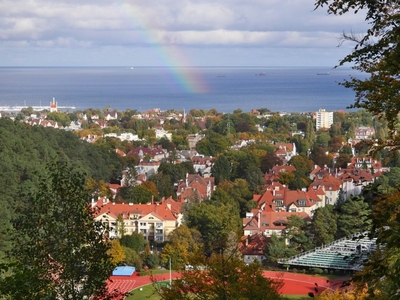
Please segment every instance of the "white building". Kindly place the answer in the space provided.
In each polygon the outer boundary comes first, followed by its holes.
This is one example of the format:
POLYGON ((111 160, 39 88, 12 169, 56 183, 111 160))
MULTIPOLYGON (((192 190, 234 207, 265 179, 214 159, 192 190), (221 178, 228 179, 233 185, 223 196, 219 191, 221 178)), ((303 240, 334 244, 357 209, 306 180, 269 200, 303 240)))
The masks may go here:
POLYGON ((317 111, 316 114, 316 130, 318 131, 319 129, 324 128, 329 129, 333 123, 333 112, 329 112, 324 109, 319 109, 318 113, 317 111))

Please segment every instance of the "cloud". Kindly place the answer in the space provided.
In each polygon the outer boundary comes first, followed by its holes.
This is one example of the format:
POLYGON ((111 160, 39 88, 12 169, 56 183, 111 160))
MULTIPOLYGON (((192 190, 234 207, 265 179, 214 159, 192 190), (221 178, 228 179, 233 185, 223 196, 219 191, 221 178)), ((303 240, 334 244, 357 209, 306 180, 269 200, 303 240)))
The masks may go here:
POLYGON ((212 1, 188 0, 161 0, 157 1, 119 0, 1 0, 0 5, 0 46, 21 45, 48 48, 63 48, 80 47, 85 48, 106 47, 147 47, 160 44, 167 46, 196 47, 235 47, 254 48, 267 47, 271 48, 288 47, 319 48, 336 46, 339 35, 343 31, 365 32, 367 27, 363 14, 349 15, 338 17, 327 15, 323 8, 314 12, 313 0, 216 0, 212 1))

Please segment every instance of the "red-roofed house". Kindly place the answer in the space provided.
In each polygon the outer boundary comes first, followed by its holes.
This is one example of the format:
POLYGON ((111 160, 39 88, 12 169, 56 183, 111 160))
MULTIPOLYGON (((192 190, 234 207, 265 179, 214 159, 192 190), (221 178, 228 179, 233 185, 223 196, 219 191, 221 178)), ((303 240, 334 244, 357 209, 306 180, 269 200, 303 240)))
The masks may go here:
POLYGON ((279 180, 279 173, 284 172, 295 172, 296 170, 297 169, 293 166, 289 165, 284 165, 282 166, 274 166, 269 172, 264 175, 264 178, 267 184, 271 184, 273 182, 278 182, 279 180))
POLYGON ((303 212, 269 211, 265 211, 254 209, 251 212, 246 214, 246 218, 243 218, 243 228, 245 236, 256 234, 261 234, 268 237, 275 233, 278 236, 282 236, 287 226, 287 218, 290 216, 295 215, 301 218, 307 222, 311 222, 311 217, 307 213, 303 212))
POLYGON ((325 204, 329 204, 333 205, 337 202, 339 195, 339 193, 342 188, 342 181, 339 179, 331 175, 327 175, 322 178, 316 177, 314 181, 311 184, 309 188, 316 190, 321 189, 325 192, 326 198, 325 197, 326 200, 325 204))
POLYGON ((170 199, 163 202, 154 204, 150 203, 146 204, 118 204, 110 202, 106 200, 101 200, 91 204, 95 212, 95 220, 105 223, 109 228, 109 237, 114 238, 119 236, 118 229, 118 216, 122 216, 126 234, 132 234, 133 232, 142 233, 147 240, 152 240, 162 242, 166 240, 169 233, 171 232, 179 226, 181 221, 181 213, 179 210, 179 205, 172 204, 174 200, 170 199))
POLYGON ((194 199, 203 200, 209 199, 211 197, 211 193, 215 190, 215 182, 213 177, 209 177, 205 178, 197 174, 186 174, 186 180, 180 180, 177 185, 177 191, 176 193, 178 197, 178 201, 183 202, 187 202, 194 199))
MULTIPOLYGON (((261 195, 254 194, 253 199, 257 204, 257 208, 263 210, 267 210, 279 212, 279 211, 294 212, 303 212, 307 213, 311 218, 314 212, 317 208, 325 206, 324 198, 321 193, 317 193, 313 191, 295 190, 290 190, 285 186, 278 183, 274 183, 274 185, 269 186, 265 192, 261 195)), ((318 190, 318 192, 322 192, 322 190, 318 190)))
POLYGON ((144 147, 137 147, 128 152, 127 156, 134 155, 136 155, 141 159, 145 158, 147 156, 157 161, 161 161, 162 159, 167 157, 167 153, 164 152, 161 148, 153 149, 148 148, 144 147))
POLYGON ((266 244, 270 241, 270 237, 267 237, 262 234, 259 233, 251 235, 242 237, 238 247, 241 252, 243 256, 243 261, 246 263, 252 263, 257 260, 260 264, 265 258, 264 251, 266 244))
POLYGON ((279 159, 280 158, 282 160, 283 164, 287 164, 287 163, 293 156, 297 155, 296 151, 296 147, 294 143, 278 143, 274 146, 276 147, 275 153, 279 159))

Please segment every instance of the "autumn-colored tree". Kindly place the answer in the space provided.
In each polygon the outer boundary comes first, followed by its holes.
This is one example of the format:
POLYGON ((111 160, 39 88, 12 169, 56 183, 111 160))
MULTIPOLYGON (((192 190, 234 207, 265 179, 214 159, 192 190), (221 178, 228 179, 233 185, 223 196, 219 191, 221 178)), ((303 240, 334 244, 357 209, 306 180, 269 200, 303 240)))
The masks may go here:
POLYGON ((169 237, 169 241, 163 249, 161 256, 161 263, 165 265, 169 264, 169 260, 171 260, 172 268, 175 270, 179 270, 183 268, 188 263, 189 255, 190 253, 194 253, 202 249, 202 244, 201 235, 199 231, 195 229, 190 229, 185 225, 183 224, 170 233, 169 237))
POLYGON ((255 263, 247 264, 241 259, 234 255, 224 255, 215 253, 210 257, 206 257, 202 255, 198 254, 193 255, 189 261, 191 268, 181 271, 181 277, 173 281, 171 287, 160 287, 159 292, 161 300, 177 300, 192 299, 207 300, 212 299, 219 300, 238 299, 267 300, 276 300, 281 298, 278 292, 282 285, 281 281, 274 281, 263 276, 261 264, 255 263))
MULTIPOLYGON (((337 289, 333 291, 329 289, 327 289, 319 295, 315 295, 313 298, 317 300, 344 300, 342 299, 349 300, 364 300, 368 299, 369 295, 366 287, 357 288, 353 286, 348 286, 346 287, 341 289, 337 289)), ((378 298, 373 298, 376 299, 380 299, 378 298)))
POLYGON ((120 240, 115 239, 110 241, 111 246, 109 250, 108 249, 108 253, 111 257, 112 262, 116 265, 117 265, 125 260, 125 255, 122 247, 119 241, 120 240))

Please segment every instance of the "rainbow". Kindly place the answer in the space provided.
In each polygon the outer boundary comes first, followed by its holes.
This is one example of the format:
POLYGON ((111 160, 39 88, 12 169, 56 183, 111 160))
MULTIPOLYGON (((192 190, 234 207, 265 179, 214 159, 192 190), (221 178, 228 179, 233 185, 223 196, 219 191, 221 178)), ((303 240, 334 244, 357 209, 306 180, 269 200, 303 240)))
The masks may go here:
POLYGON ((148 45, 154 45, 152 48, 156 55, 157 59, 161 61, 163 65, 167 66, 166 69, 171 81, 179 86, 184 92, 193 93, 205 93, 209 91, 209 88, 204 79, 194 68, 190 68, 190 64, 178 46, 162 43, 157 37, 155 30, 152 29, 151 22, 138 12, 130 5, 124 2, 121 7, 124 14, 128 16, 129 20, 138 28, 137 32, 141 35, 141 39, 148 45))

